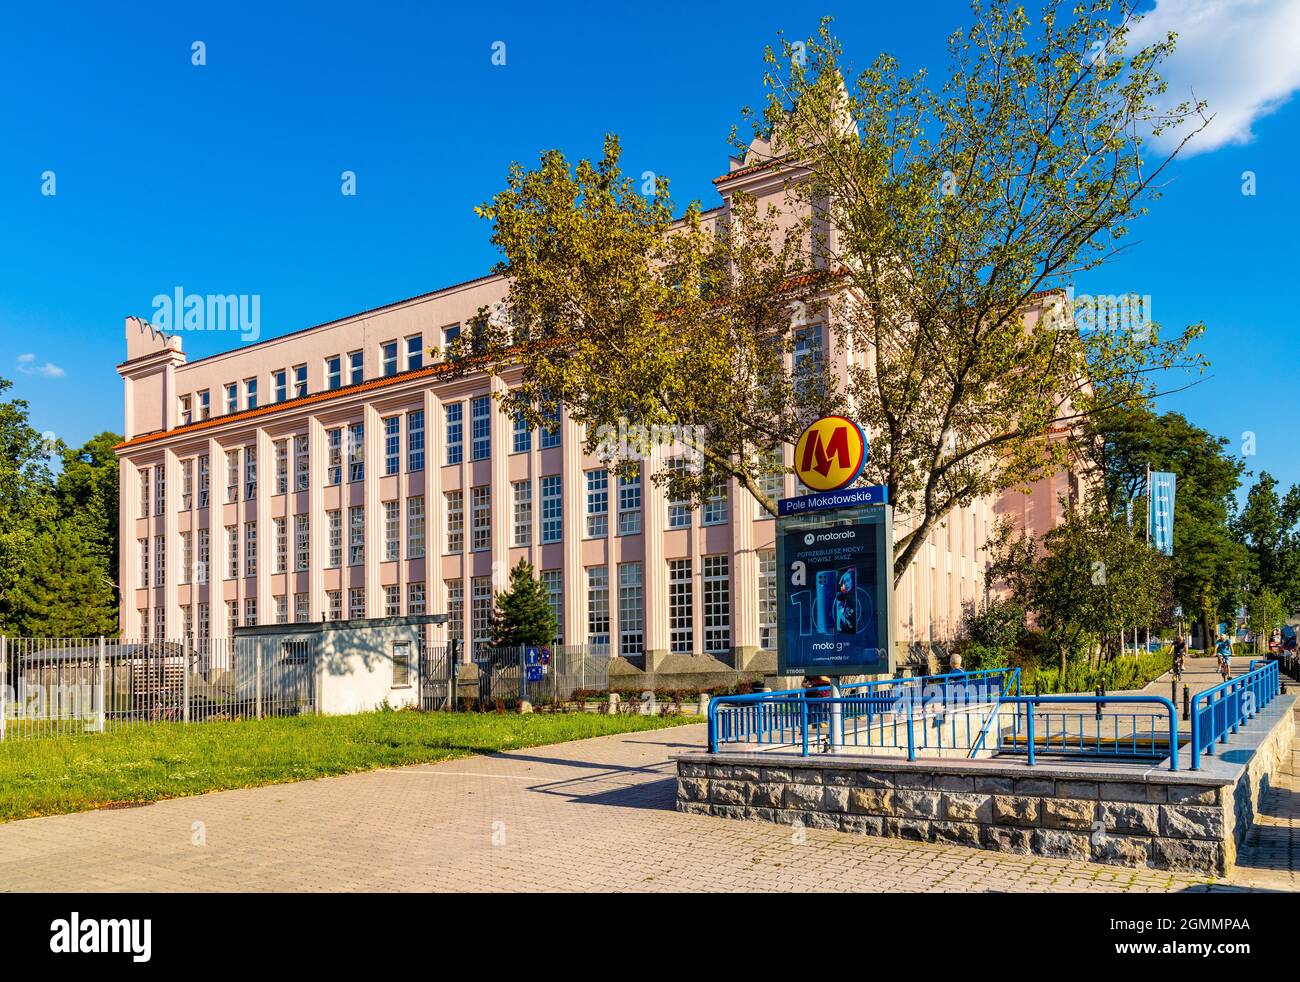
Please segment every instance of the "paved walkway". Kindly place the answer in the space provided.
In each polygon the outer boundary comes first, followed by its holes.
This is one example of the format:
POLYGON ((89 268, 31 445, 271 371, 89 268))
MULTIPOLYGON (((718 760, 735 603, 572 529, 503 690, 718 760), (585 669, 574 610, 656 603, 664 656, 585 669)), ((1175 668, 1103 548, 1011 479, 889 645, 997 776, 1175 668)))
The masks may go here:
POLYGON ((1158 891, 1206 888, 1194 878, 1165 873, 828 832, 681 814, 673 811, 674 771, 669 755, 703 744, 702 724, 673 729, 609 737, 500 755, 172 800, 138 808, 111 809, 0 825, 0 889, 68 891, 319 890, 945 891, 1158 891))

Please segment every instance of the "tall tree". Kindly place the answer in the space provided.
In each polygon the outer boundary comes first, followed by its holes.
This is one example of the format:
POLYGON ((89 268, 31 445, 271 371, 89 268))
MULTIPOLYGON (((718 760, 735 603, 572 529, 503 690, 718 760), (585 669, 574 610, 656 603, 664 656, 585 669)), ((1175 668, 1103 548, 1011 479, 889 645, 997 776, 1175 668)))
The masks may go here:
POLYGON ((1237 534, 1250 553, 1253 569, 1253 579, 1258 588, 1270 590, 1276 594, 1289 611, 1300 607, 1300 486, 1293 487, 1284 494, 1279 493, 1279 482, 1267 472, 1261 472, 1256 482, 1247 493, 1245 504, 1234 523, 1237 534))
POLYGON ((1045 0, 1034 20, 1010 0, 976 1, 973 26, 950 36, 948 76, 936 90, 923 72, 908 76, 884 53, 846 86, 841 46, 824 20, 816 38, 767 53, 769 97, 762 114, 751 114, 757 132, 772 134, 812 170, 813 178, 791 188, 833 231, 817 243, 832 264, 845 270, 852 287, 834 321, 845 344, 873 353, 849 378, 854 403, 874 436, 867 478, 886 484, 908 527, 894 555, 899 576, 949 510, 984 495, 1025 484, 1063 466, 1070 442, 1047 437, 1073 428, 1107 403, 1130 404, 1151 395, 1153 371, 1198 363, 1188 347, 1202 329, 1199 324, 1166 336, 1126 297, 1124 323, 1077 323, 1075 313, 1095 314, 1091 304, 1027 318, 1044 291, 1060 289, 1116 254, 1134 221, 1158 195, 1158 180, 1195 130, 1189 127, 1170 154, 1152 154, 1144 138, 1198 119, 1201 106, 1185 103, 1165 112, 1155 107, 1166 86, 1158 69, 1174 48, 1173 36, 1136 51, 1128 42, 1134 4, 1112 0, 1045 0))
MULTIPOLYGON (((57 507, 51 492, 52 484, 46 441, 30 423, 28 404, 22 399, 0 400, 0 630, 12 630, 14 590, 31 568, 34 543, 41 530, 49 527, 55 519, 57 507)), ((0 378, 0 396, 12 387, 12 381, 0 378)))
POLYGON ((1056 470, 1070 451, 1054 434, 1068 430, 1097 408, 1097 385, 1122 403, 1148 396, 1153 369, 1198 363, 1188 349, 1200 326, 1161 339, 1156 329, 1078 331, 1069 311, 1044 319, 1025 318, 1047 290, 1106 259, 1151 198, 1167 159, 1143 162, 1142 130, 1177 125, 1198 107, 1158 115, 1152 104, 1164 88, 1157 66, 1172 49, 1172 38, 1138 52, 1125 51, 1129 9, 1103 0, 1084 0, 1066 23, 1061 0, 1049 0, 1037 24, 996 0, 975 7, 975 26, 952 37, 950 78, 937 92, 883 55, 847 89, 842 81, 840 46, 827 24, 798 51, 769 52, 771 100, 756 122, 755 164, 788 168, 788 212, 804 219, 783 231, 772 212, 736 195, 728 222, 715 221, 692 204, 676 224, 664 179, 646 194, 618 168, 618 142, 611 137, 600 162, 571 165, 556 151, 545 153, 537 170, 512 167, 506 187, 478 211, 491 222, 509 285, 507 300, 449 353, 464 368, 511 375, 507 409, 546 426, 560 401, 620 470, 635 469, 643 448, 608 436, 666 426, 687 430, 704 463, 694 474, 664 471, 650 475, 696 503, 732 476, 772 514, 776 509, 764 481, 782 444, 792 443, 809 416, 849 409, 868 427, 873 447, 866 479, 886 484, 904 522, 893 565, 900 578, 928 534, 955 507, 1056 470), (808 375, 820 359, 797 357, 807 326, 829 313, 835 343, 852 355, 847 373, 808 375))
POLYGON ((1176 603, 1211 636, 1220 618, 1231 615, 1237 601, 1239 584, 1249 565, 1248 553, 1234 534, 1231 518, 1244 463, 1227 452, 1229 441, 1196 426, 1178 413, 1155 414, 1145 405, 1112 406, 1089 421, 1082 444, 1095 467, 1109 513, 1119 517, 1132 502, 1140 514, 1146 509, 1146 468, 1176 473, 1178 482, 1174 513, 1173 588, 1176 603))

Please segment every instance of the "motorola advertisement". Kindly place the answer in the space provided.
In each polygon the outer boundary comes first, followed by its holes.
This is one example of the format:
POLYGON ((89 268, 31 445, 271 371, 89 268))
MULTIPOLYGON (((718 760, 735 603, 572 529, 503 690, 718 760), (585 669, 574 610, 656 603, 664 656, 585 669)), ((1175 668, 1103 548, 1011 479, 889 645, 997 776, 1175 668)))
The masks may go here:
POLYGON ((778 659, 780 674, 840 676, 890 673, 889 616, 892 583, 887 555, 888 508, 880 507, 843 509, 782 519, 778 525, 778 659))

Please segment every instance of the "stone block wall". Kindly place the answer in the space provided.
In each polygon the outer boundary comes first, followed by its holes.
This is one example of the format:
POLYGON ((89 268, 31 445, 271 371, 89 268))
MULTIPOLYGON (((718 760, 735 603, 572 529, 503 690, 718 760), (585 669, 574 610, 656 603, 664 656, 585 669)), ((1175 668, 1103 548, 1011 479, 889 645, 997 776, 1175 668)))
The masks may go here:
POLYGON ((1216 874, 1225 873, 1233 858, 1232 786, 1149 781, 1137 773, 1134 780, 1091 780, 1054 776, 1042 766, 1022 775, 974 772, 969 768, 947 770, 939 761, 880 767, 878 761, 792 761, 734 762, 698 754, 679 759, 677 808, 681 811, 915 840, 1122 865, 1216 874))

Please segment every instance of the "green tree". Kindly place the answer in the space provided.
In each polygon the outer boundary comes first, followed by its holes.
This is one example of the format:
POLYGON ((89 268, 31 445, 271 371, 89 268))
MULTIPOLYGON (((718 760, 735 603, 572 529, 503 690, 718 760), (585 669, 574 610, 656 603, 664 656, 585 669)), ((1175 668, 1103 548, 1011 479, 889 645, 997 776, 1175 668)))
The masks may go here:
POLYGON ((1088 422, 1081 445, 1095 466, 1109 513, 1118 517, 1132 501, 1136 514, 1146 514, 1146 468, 1176 473, 1178 481, 1174 515, 1173 590, 1175 601, 1190 619, 1198 619, 1211 637, 1219 619, 1232 615, 1241 578, 1249 568, 1249 555, 1234 533, 1231 517, 1244 463, 1227 452, 1229 441, 1192 424, 1178 413, 1155 414, 1146 404, 1111 407, 1088 422))
POLYGON ((1043 632, 1056 651, 1063 679, 1069 658, 1093 649, 1106 661, 1120 652, 1124 636, 1134 629, 1167 623, 1171 606, 1169 559, 1151 550, 1132 526, 1099 508, 1069 508, 1061 523, 1046 533, 1039 543, 1006 524, 1000 525, 994 540, 990 577, 1007 585, 1015 602, 1032 611, 1035 625, 1043 632))
POLYGON ((1286 610, 1282 599, 1272 589, 1264 588, 1250 594, 1247 603, 1247 618, 1250 631, 1255 635, 1256 653, 1267 653, 1269 641, 1274 630, 1280 628, 1286 619, 1286 610))
POLYGON ((1300 606, 1300 487, 1293 487, 1284 494, 1280 494, 1278 481, 1266 472, 1261 472, 1255 484, 1248 490, 1245 503, 1234 523, 1236 534, 1249 551, 1253 570, 1252 580, 1261 588, 1275 592, 1288 611, 1300 606))
POLYGON ((84 540, 78 522, 65 519, 52 528, 37 533, 31 541, 30 563, 25 574, 16 584, 11 595, 11 624, 21 634, 33 637, 87 637, 116 634, 117 612, 112 584, 105 575, 102 561, 96 556, 93 544, 84 540))
POLYGON ((1067 460, 1067 442, 1055 439, 1097 409, 1096 386, 1123 403, 1148 396, 1154 369, 1199 363, 1187 351, 1200 326, 1161 340, 1155 329, 1078 331, 1069 311, 1038 320, 1025 318, 1049 290, 1105 259, 1145 207, 1168 160, 1142 151, 1142 129, 1177 125, 1199 107, 1183 106, 1158 116, 1152 104, 1165 89, 1157 68, 1172 49, 1172 38, 1137 52, 1126 50, 1128 8, 1102 0, 1083 0, 1065 22, 1062 0, 1049 0, 1035 26, 1003 0, 975 6, 975 26, 952 37, 949 79, 937 92, 883 55, 847 88, 842 80, 840 45, 826 24, 800 51, 768 52, 770 97, 745 160, 784 176, 802 225, 781 233, 772 213, 737 195, 727 223, 708 220, 694 203, 676 224, 664 179, 647 195, 618 168, 618 143, 610 137, 600 163, 581 161, 575 169, 555 150, 544 154, 537 170, 512 167, 506 187, 478 211, 490 221, 510 288, 505 302, 449 353, 462 369, 510 375, 506 409, 544 426, 560 401, 621 470, 635 469, 640 449, 610 434, 688 424, 704 463, 695 475, 652 474, 697 502, 722 478, 733 477, 771 513, 776 505, 762 487, 782 444, 792 443, 808 417, 848 407, 867 426, 873 446, 866 479, 885 484, 905 520, 894 558, 895 579, 902 576, 931 530, 955 507, 1053 472, 1067 460), (846 373, 816 373, 820 358, 792 358, 811 325, 830 312, 831 339, 854 356, 846 373))
MULTIPOLYGON (((34 565, 33 551, 36 537, 56 519, 57 507, 52 492, 52 480, 49 465, 49 449, 41 434, 30 424, 27 402, 20 399, 0 400, 0 630, 13 630, 14 592, 34 565)), ((0 396, 12 387, 12 382, 0 377, 0 396)))
POLYGON ((535 574, 534 568, 526 560, 522 560, 511 570, 508 590, 497 594, 491 624, 493 644, 499 646, 548 645, 556 635, 558 627, 550 606, 547 590, 535 574))

